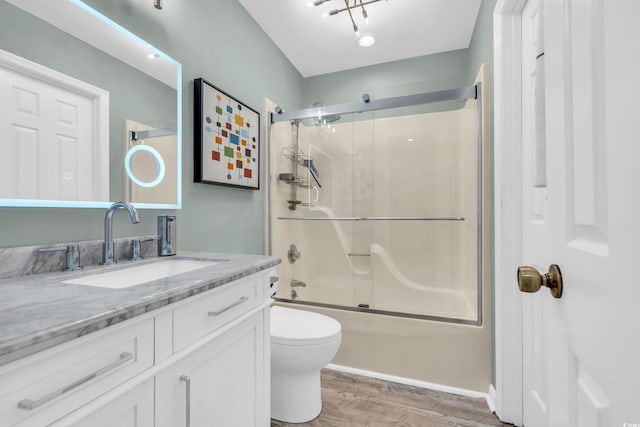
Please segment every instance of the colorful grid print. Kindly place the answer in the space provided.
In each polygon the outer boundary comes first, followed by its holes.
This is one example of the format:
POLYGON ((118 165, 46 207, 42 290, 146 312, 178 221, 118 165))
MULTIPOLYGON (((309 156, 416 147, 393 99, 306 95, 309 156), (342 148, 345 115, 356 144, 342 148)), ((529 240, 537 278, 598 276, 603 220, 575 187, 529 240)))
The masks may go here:
POLYGON ((201 89, 202 117, 201 124, 202 128, 202 182, 231 185, 259 189, 258 153, 259 149, 259 113, 231 97, 202 79, 201 89))

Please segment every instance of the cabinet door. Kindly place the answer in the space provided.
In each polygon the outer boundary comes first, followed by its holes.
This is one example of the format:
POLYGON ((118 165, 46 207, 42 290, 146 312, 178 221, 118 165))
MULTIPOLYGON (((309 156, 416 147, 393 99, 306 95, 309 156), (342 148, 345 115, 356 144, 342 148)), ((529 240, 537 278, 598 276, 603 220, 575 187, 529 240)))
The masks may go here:
POLYGON ((138 386, 119 396, 100 407, 85 414, 86 410, 82 408, 66 417, 51 425, 51 427, 153 427, 154 423, 154 380, 151 378, 138 386))
POLYGON ((156 427, 240 427, 265 426, 269 423, 265 400, 265 387, 266 377, 264 361, 265 351, 264 340, 265 329, 264 310, 259 312, 203 345, 181 360, 156 376, 156 427))

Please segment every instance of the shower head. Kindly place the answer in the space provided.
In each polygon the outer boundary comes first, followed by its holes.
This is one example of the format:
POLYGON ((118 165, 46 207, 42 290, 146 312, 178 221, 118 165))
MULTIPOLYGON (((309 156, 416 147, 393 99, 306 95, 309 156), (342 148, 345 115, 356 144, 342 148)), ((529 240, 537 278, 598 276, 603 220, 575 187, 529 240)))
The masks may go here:
MULTIPOLYGON (((302 123, 308 126, 320 126, 335 122, 340 120, 341 116, 337 114, 332 115, 318 115, 317 117, 307 118, 302 120, 302 123)), ((312 105, 312 107, 321 108, 327 106, 319 102, 317 102, 312 105)))

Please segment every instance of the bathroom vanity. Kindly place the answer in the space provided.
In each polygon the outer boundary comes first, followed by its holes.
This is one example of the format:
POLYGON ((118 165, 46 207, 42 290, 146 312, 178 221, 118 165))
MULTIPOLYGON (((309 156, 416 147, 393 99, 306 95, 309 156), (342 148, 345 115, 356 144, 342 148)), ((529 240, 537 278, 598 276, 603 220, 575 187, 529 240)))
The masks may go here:
POLYGON ((269 348, 270 270, 281 261, 276 258, 261 256, 192 254, 188 256, 158 258, 106 267, 91 268, 79 273, 51 273, 0 280, 4 295, 0 305, 0 418, 3 426, 37 427, 46 426, 128 426, 171 427, 215 425, 248 427, 269 425, 269 348), (138 283, 150 271, 161 271, 154 280, 138 283), (110 281, 120 275, 124 280, 110 281))

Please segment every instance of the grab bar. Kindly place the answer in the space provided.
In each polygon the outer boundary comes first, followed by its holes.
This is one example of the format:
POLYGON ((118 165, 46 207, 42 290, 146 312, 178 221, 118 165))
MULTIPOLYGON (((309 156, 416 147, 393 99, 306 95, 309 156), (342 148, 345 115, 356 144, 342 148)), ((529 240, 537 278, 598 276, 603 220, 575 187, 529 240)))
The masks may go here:
POLYGON ((276 219, 283 220, 315 221, 465 221, 465 217, 387 217, 383 216, 379 217, 306 217, 285 217, 281 216, 276 219))

